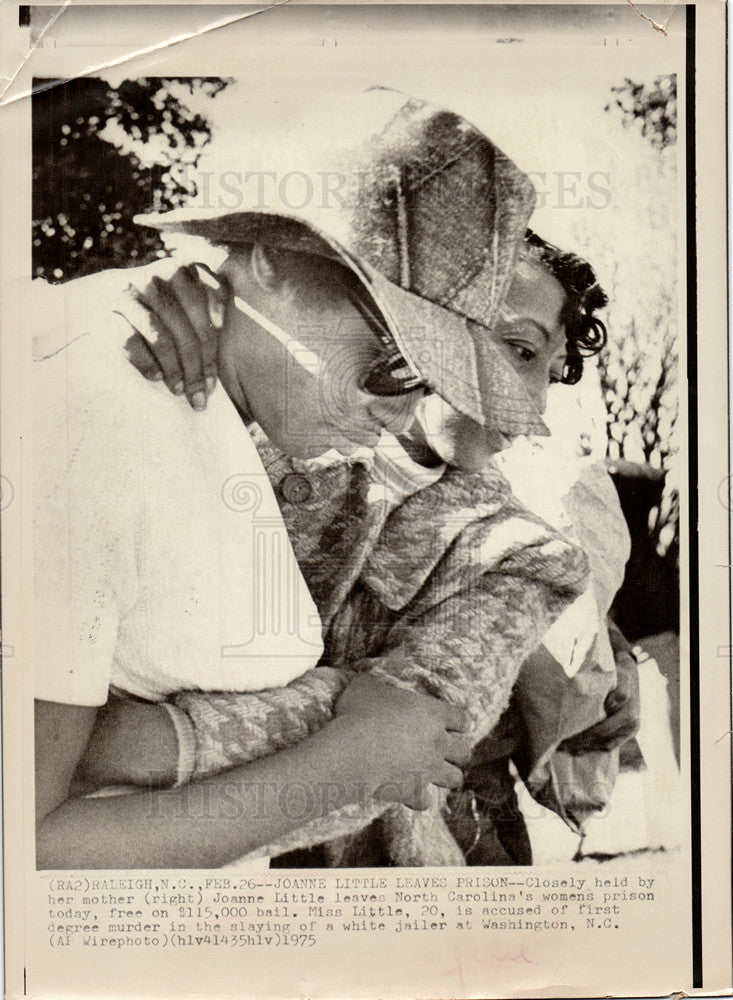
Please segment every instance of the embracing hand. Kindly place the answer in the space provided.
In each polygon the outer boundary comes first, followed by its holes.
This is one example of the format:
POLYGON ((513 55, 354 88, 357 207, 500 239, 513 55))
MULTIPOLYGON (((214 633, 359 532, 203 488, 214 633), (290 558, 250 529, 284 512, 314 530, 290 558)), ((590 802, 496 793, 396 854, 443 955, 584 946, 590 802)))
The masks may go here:
POLYGON ((562 743, 560 748, 574 755, 595 751, 610 750, 618 747, 637 734, 640 726, 640 698, 638 666, 630 645, 618 628, 609 621, 608 626, 609 637, 615 659, 617 678, 616 687, 609 692, 604 702, 606 717, 593 726, 562 743))
POLYGON ((463 781, 462 767, 470 760, 472 743, 466 732, 468 726, 467 715, 462 709, 426 695, 400 689, 364 673, 357 676, 336 703, 334 722, 344 721, 353 725, 356 755, 363 780, 373 797, 384 803, 399 802, 417 810, 427 809, 431 801, 430 785, 457 789, 463 781))
POLYGON ((164 381, 169 390, 177 395, 185 395, 194 410, 205 410, 207 399, 216 385, 218 334, 223 324, 228 289, 224 279, 204 265, 198 263, 181 266, 167 279, 155 275, 142 289, 129 284, 123 303, 117 310, 130 324, 135 331, 126 344, 130 361, 146 379, 164 381))

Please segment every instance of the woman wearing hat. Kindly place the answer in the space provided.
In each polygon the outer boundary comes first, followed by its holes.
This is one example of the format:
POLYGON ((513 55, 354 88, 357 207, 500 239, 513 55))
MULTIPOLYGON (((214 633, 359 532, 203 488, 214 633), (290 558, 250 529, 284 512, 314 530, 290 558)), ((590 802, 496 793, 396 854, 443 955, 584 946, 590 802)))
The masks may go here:
MULTIPOLYGON (((447 490, 439 500, 433 499, 439 482, 447 486, 451 476, 465 485, 473 478, 447 470, 481 468, 497 447, 485 430, 447 406, 434 394, 422 398, 417 420, 398 442, 389 436, 383 436, 370 463, 363 454, 350 460, 350 468, 363 468, 373 486, 384 480, 383 468, 396 461, 402 447, 417 461, 411 463, 403 451, 401 469, 412 467, 414 500, 406 503, 403 509, 392 514, 389 543, 392 547, 391 558, 397 563, 406 556, 399 546, 406 545, 414 551, 416 536, 420 530, 419 517, 427 516, 437 530, 456 515, 454 506, 465 502, 465 494, 460 498, 447 490), (424 500, 426 515, 416 507, 419 498, 424 500), (395 528, 398 521, 404 526, 404 533, 395 528)), ((591 657, 575 682, 565 676, 562 668, 546 650, 543 657, 525 660, 518 689, 526 718, 532 720, 534 727, 532 745, 538 754, 528 756, 523 746, 523 761, 531 787, 542 785, 537 775, 546 775, 546 750, 566 737, 582 733, 584 749, 609 751, 633 733, 636 704, 633 694, 635 671, 630 676, 626 670, 619 678, 619 686, 613 690, 617 709, 599 725, 596 739, 594 724, 612 701, 600 697, 604 675, 591 657), (560 733, 547 721, 557 717, 559 708, 546 699, 548 690, 554 690, 553 700, 563 691, 567 709, 566 732, 560 733), (540 755, 545 762, 540 769, 540 755), (544 719, 539 728, 537 719, 544 719)), ((528 235, 516 273, 495 332, 497 344, 506 348, 516 358, 519 370, 526 366, 525 378, 541 406, 550 383, 561 380, 559 359, 539 345, 547 340, 541 329, 552 329, 558 309, 579 330, 588 329, 576 302, 582 293, 576 290, 584 281, 589 289, 594 287, 594 276, 586 264, 569 254, 564 254, 532 235, 528 235), (534 366, 522 358, 530 353, 534 355, 534 366)), ((264 751, 268 747, 246 738, 247 725, 266 711, 276 717, 279 693, 274 691, 266 697, 226 695, 204 696, 190 694, 177 697, 176 716, 180 730, 193 726, 199 753, 194 770, 199 776, 264 751), (223 752, 216 747, 217 732, 222 719, 226 719, 233 736, 232 744, 223 752)), ((150 374, 161 371, 146 344, 152 342, 154 351, 172 356, 176 349, 163 345, 168 331, 177 320, 181 349, 187 335, 194 357, 199 353, 199 340, 190 334, 197 317, 219 312, 223 283, 214 291, 211 283, 200 283, 194 271, 183 270, 169 286, 163 283, 149 286, 137 299, 146 303, 147 314, 128 304, 128 312, 147 333, 148 341, 136 340, 129 345, 139 367, 150 374), (180 314, 190 314, 194 319, 181 325, 180 314)), ((344 572, 344 565, 335 566, 318 547, 320 537, 316 528, 319 518, 318 505, 308 505, 308 509, 292 503, 281 489, 280 500, 295 546, 320 607, 329 604, 344 572), (326 563, 329 572, 323 573, 322 562, 326 563)), ((620 513, 614 519, 613 488, 610 493, 596 478, 593 482, 593 494, 598 488, 608 509, 600 519, 598 503, 594 503, 594 526, 592 535, 602 532, 607 541, 606 550, 596 556, 604 561, 605 593, 595 614, 596 626, 605 642, 602 622, 609 603, 622 579, 626 548, 626 533, 620 513)), ((340 858, 341 863, 349 865, 372 863, 450 863, 452 857, 445 844, 440 848, 433 828, 433 852, 405 853, 405 838, 379 834, 379 847, 375 848, 373 830, 368 841, 359 837, 340 858)), ((582 823, 578 817, 585 818, 602 807, 604 799, 598 777, 597 756, 593 759, 592 778, 584 791, 584 779, 577 774, 584 769, 584 760, 578 756, 573 763, 563 759, 562 768, 568 777, 563 790, 569 801, 557 804, 556 808, 576 831, 582 823)), ((95 750, 100 756, 92 763, 98 781, 104 777, 106 766, 112 765, 111 772, 145 783, 146 755, 122 748, 127 767, 115 772, 115 749, 104 744, 115 726, 123 740, 126 721, 143 715, 142 707, 115 703, 108 715, 106 736, 94 741, 95 750)), ((344 667, 364 649, 353 650, 338 633, 353 620, 353 614, 365 614, 356 591, 344 602, 350 613, 341 610, 336 616, 325 615, 330 637, 330 655, 326 662, 344 667)), ((483 863, 511 863, 511 858, 530 860, 518 839, 517 824, 512 815, 492 799, 491 812, 499 811, 505 821, 504 846, 495 839, 490 849, 494 862, 487 861, 486 847, 482 852, 483 863)), ((499 766, 510 746, 516 749, 518 733, 526 723, 517 724, 515 706, 511 724, 508 715, 502 724, 503 739, 484 744, 483 752, 485 757, 487 745, 495 756, 500 748, 500 759, 491 761, 491 773, 503 772, 499 766)), ((296 699, 303 716, 308 718, 322 693, 309 690, 313 672, 293 684, 287 694, 292 709, 296 699)), ((450 823, 461 843, 470 845, 476 831, 474 806, 468 822, 458 811, 454 801, 450 823)), ((482 609, 478 602, 471 616, 464 618, 457 612, 443 629, 463 627, 468 634, 481 629, 482 609)), ((329 537, 339 537, 345 530, 340 502, 334 497, 329 507, 334 519, 329 537)), ((584 610, 578 612, 587 619, 585 632, 592 630, 594 600, 585 594, 584 610)), ((481 764, 487 775, 481 775, 474 759, 471 783, 484 789, 489 773, 486 763, 481 764)), ((491 475, 483 487, 475 491, 476 510, 491 492, 491 475)), ((369 652, 373 658, 389 646, 380 635, 369 652)), ((310 485, 316 486, 321 472, 306 465, 298 467, 308 472, 310 485)), ((585 655, 582 637, 576 635, 573 644, 575 655, 585 655)), ((272 453, 260 439, 257 446, 267 457, 268 468, 272 468, 272 453)), ((381 550, 380 541, 372 539, 371 562, 381 550)), ((544 804, 553 804, 555 792, 544 788, 544 804)), ((423 618, 425 645, 430 643, 431 628, 423 618)), ((148 732, 156 732, 155 716, 144 723, 148 732)), ((581 525, 588 517, 581 511, 575 513, 581 525)), ((518 520, 515 527, 520 535, 527 527, 518 520)), ((368 615, 373 618, 385 613, 369 608, 368 615)), ((401 498, 394 495, 392 502, 394 512, 401 498)), ((424 821, 420 818, 410 817, 410 826, 424 821)), ((315 673, 325 679, 329 671, 321 669, 315 673)), ((547 641, 555 656, 559 656, 556 645, 547 641)), ((195 380, 193 359, 189 358, 188 365, 195 380)), ((452 598, 458 605, 462 596, 458 594, 452 598)), ((347 551, 343 558, 348 566, 350 556, 347 551)), ((306 859, 298 855, 297 864, 303 864, 306 859)), ((308 725, 302 725, 300 733, 308 732, 308 725)), ((626 667, 623 658, 618 663, 620 668, 626 667)), ((304 260, 301 264, 306 271, 309 263, 304 260)), ((163 716, 158 716, 157 725, 163 723, 163 716)), ((591 499, 586 487, 586 504, 591 499)), ((316 855, 324 864, 324 854, 316 855)), ((612 787, 610 777, 606 791, 612 787)), ((166 767, 172 766, 169 757, 166 767)))
POLYGON ((203 415, 161 386, 144 382, 128 363, 122 346, 129 330, 111 313, 103 330, 90 329, 86 316, 77 339, 36 363, 36 681, 37 864, 43 868, 216 867, 281 838, 304 821, 352 801, 397 802, 422 809, 430 784, 456 786, 469 751, 462 708, 423 694, 395 690, 366 674, 344 689, 331 720, 301 744, 198 784, 195 794, 181 788, 111 797, 73 797, 70 783, 110 687, 149 702, 162 701, 181 690, 261 691, 283 687, 316 665, 323 651, 320 617, 292 554, 273 490, 244 422, 255 417, 277 446, 291 455, 313 457, 331 448, 350 454, 359 443, 374 444, 384 428, 399 433, 412 421, 419 390, 393 397, 374 396, 363 387, 379 349, 369 324, 338 287, 320 296, 322 278, 301 287, 292 266, 256 247, 246 261, 234 250, 221 274, 251 301, 254 283, 279 292, 285 302, 310 302, 310 320, 332 330, 337 317, 339 339, 305 333, 296 354, 231 300, 221 332, 220 383, 203 415), (294 781, 306 789, 305 813, 288 804, 294 781), (240 492, 229 497, 226 484, 238 479, 251 491, 252 511, 240 492), (343 370, 343 314, 348 308, 349 369, 343 370), (264 555, 257 533, 261 523, 266 529, 264 555))
MULTIPOLYGON (((333 450, 347 455, 409 429, 426 392, 445 401, 487 449, 511 435, 543 431, 540 415, 547 381, 565 378, 580 341, 568 352, 564 291, 551 277, 538 294, 519 280, 503 306, 530 200, 522 175, 482 136, 455 116, 409 101, 389 120, 408 137, 409 162, 395 165, 395 134, 380 132, 391 195, 365 223, 363 211, 335 237, 321 227, 277 213, 243 213, 206 219, 162 219, 160 225, 199 233, 229 249, 218 279, 228 294, 216 347, 220 379, 204 414, 196 415, 159 385, 131 385, 118 340, 91 330, 41 363, 38 389, 40 479, 36 607, 40 610, 36 733, 39 867, 213 866, 282 841, 298 826, 357 799, 379 812, 387 800, 423 808, 430 785, 454 786, 469 751, 459 704, 471 710, 471 742, 490 730, 507 701, 518 665, 585 581, 585 559, 512 503, 498 476, 488 494, 485 478, 453 484, 463 493, 466 515, 457 521, 452 495, 445 528, 438 503, 412 533, 414 569, 405 572, 404 553, 389 545, 390 517, 401 500, 427 496, 414 466, 416 455, 426 481, 447 483, 429 431, 403 438, 410 453, 386 465, 379 490, 361 499, 353 489, 358 463, 348 473, 351 509, 344 507, 344 469, 325 479, 303 476, 296 463, 333 450), (290 532, 305 545, 297 554, 320 614, 334 663, 358 666, 375 646, 368 627, 347 652, 345 618, 376 600, 383 616, 367 622, 389 639, 379 663, 332 704, 346 681, 331 675, 313 733, 296 745, 197 784, 208 810, 191 815, 191 794, 180 788, 116 798, 73 798, 71 784, 110 684, 142 699, 161 701, 182 689, 264 692, 310 675, 320 652, 307 595, 296 582, 294 603, 299 615, 294 637, 253 632, 242 642, 230 628, 252 605, 251 518, 243 537, 241 509, 212 507, 210 497, 244 469, 266 515, 276 523, 272 475, 296 522, 307 515, 312 532, 290 532), (486 517, 523 522, 523 544, 491 549, 486 517), (467 175, 481 195, 470 220, 462 204, 445 211, 446 183, 464 191, 467 175), (304 814, 283 809, 280 797, 295 777, 314 793, 304 814), (459 241, 435 254, 435 212, 459 241), (267 439, 257 454, 243 425, 255 420, 267 439), (329 536, 331 564, 309 551, 315 523, 321 552, 329 536), (439 575, 435 531, 452 546, 439 575), (273 793, 268 808, 253 809, 251 795, 265 788, 273 793), (479 564, 463 540, 484 538, 479 564), (445 647, 442 673, 424 654, 445 647), (446 622, 441 604, 449 596, 455 619, 446 622), (102 496, 115 497, 113 510, 100 515, 102 496), (487 571, 501 565, 501 580, 487 571)), ((170 326, 195 325, 195 309, 170 326)), ((269 732, 269 751, 288 741, 269 732)), ((177 276, 177 284, 192 285, 190 270, 177 276)))

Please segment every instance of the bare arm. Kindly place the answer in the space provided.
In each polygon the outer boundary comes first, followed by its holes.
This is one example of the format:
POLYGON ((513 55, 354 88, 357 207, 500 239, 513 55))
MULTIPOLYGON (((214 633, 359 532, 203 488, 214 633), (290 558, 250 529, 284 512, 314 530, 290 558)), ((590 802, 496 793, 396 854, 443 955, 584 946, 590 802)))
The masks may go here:
POLYGON ((299 745, 183 788, 147 791, 125 796, 93 798, 70 798, 72 777, 94 725, 97 709, 38 701, 36 709, 37 866, 43 868, 218 867, 278 839, 311 820, 350 803, 363 800, 398 801, 424 809, 430 782, 447 787, 461 783, 460 767, 468 754, 468 742, 455 729, 462 725, 462 714, 438 701, 397 692, 365 676, 349 688, 336 718, 299 745), (404 752, 404 733, 419 730, 420 740, 411 742, 413 753, 404 752))
POLYGON ((107 704, 99 709, 86 746, 74 773, 71 789, 73 794, 86 794, 102 787, 112 785, 130 785, 164 788, 173 786, 177 781, 180 755, 178 736, 170 714, 161 704, 129 699, 110 694, 107 704))

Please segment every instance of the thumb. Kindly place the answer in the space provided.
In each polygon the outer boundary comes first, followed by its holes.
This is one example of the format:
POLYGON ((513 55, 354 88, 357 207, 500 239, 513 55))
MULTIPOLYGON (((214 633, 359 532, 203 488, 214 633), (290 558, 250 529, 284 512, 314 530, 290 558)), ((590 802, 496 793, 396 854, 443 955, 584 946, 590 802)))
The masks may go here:
POLYGON ((224 278, 220 275, 211 271, 206 265, 197 262, 196 266, 200 280, 205 287, 210 321, 216 329, 221 329, 223 325, 228 289, 224 278))
POLYGON ((212 325, 217 329, 222 329, 224 321, 225 302, 217 296, 211 289, 207 293, 209 309, 209 315, 212 325))

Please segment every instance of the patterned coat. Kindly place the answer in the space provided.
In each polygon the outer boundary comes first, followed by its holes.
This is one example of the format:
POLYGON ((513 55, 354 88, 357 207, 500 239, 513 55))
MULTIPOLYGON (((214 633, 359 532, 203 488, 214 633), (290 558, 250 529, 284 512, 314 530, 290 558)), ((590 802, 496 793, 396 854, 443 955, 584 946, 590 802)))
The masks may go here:
MULTIPOLYGON (((587 560, 584 553, 518 503, 500 472, 469 473, 447 470, 440 479, 394 506, 368 458, 324 466, 285 457, 262 438, 256 442, 267 473, 276 490, 298 560, 322 616, 326 645, 323 664, 284 689, 244 695, 184 692, 176 698, 180 732, 189 724, 195 735, 194 777, 201 777, 294 743, 323 724, 331 715, 333 703, 348 679, 343 668, 371 671, 390 683, 431 694, 468 708, 475 742, 489 735, 508 704, 522 662, 539 644, 550 625, 587 585, 587 560)), ((393 865, 464 864, 462 854, 441 818, 442 797, 427 813, 415 813, 401 806, 389 807, 385 816, 393 865)), ((353 806, 307 825, 283 843, 267 846, 257 853, 275 854, 357 831, 385 809, 379 805, 353 806)))

